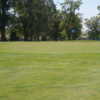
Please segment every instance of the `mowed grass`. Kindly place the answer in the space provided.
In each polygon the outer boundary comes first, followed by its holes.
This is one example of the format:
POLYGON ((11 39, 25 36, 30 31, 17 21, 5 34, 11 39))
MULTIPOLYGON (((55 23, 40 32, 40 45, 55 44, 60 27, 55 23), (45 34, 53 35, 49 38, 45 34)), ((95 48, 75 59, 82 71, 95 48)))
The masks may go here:
POLYGON ((17 42, 0 43, 0 100, 100 100, 100 42, 88 41, 73 41, 71 42, 17 42))

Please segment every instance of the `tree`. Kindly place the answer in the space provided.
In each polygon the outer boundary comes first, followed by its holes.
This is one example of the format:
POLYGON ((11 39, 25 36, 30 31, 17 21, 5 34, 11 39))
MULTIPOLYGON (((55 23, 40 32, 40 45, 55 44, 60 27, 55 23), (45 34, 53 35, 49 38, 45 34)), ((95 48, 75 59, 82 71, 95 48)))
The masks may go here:
POLYGON ((25 41, 32 40, 36 41, 43 40, 43 41, 48 40, 60 40, 65 39, 68 37, 69 41, 71 39, 77 39, 81 32, 81 26, 82 28, 81 22, 81 18, 77 12, 80 6, 81 2, 81 0, 73 1, 75 0, 65 0, 64 4, 61 6, 63 6, 63 10, 61 11, 57 10, 53 0, 0 0, 0 26, 1 40, 6 40, 6 32, 9 33, 10 38, 8 39, 13 40, 19 40, 19 38, 24 38, 25 41))
POLYGON ((77 12, 79 9, 82 2, 80 1, 82 0, 75 0, 77 1, 71 0, 65 0, 65 1, 62 5, 62 7, 63 11, 61 11, 65 14, 63 14, 64 16, 63 17, 64 21, 64 25, 63 26, 65 30, 69 40, 74 40, 78 38, 80 36, 81 32, 82 25, 81 22, 81 18, 77 12))
POLYGON ((32 7, 33 3, 32 0, 24 0, 20 1, 22 0, 17 0, 15 3, 15 11, 17 12, 17 16, 20 22, 21 24, 22 22, 22 26, 24 35, 24 40, 27 40, 25 41, 29 40, 30 36, 32 33, 30 33, 30 31, 32 28, 31 29, 32 26, 33 20, 34 22, 33 17, 33 11, 32 13, 33 9, 32 7))
POLYGON ((97 7, 97 8, 99 12, 99 16, 100 14, 100 6, 97 7))
POLYGON ((90 19, 86 19, 86 22, 85 23, 88 29, 87 29, 89 36, 89 38, 94 40, 99 39, 100 39, 100 16, 99 15, 97 16, 91 17, 90 19))
POLYGON ((53 0, 26 0, 20 1, 22 0, 17 0, 16 3, 16 7, 15 9, 20 20, 22 24, 24 33, 24 40, 40 40, 40 36, 41 38, 41 40, 47 40, 47 37, 49 37, 49 30, 51 25, 50 23, 52 19, 53 13, 54 15, 54 10, 56 9, 54 4, 53 0))
POLYGON ((1 40, 4 41, 6 40, 6 34, 5 36, 6 31, 6 27, 9 19, 9 12, 10 6, 9 2, 10 4, 9 0, 0 0, 0 30, 1 36, 1 40))

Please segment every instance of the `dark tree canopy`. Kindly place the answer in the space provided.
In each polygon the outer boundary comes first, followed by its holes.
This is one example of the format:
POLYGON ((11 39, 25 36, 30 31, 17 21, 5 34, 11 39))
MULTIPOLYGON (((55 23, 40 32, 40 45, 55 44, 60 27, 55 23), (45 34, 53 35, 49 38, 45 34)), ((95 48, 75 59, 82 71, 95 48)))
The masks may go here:
MULTIPOLYGON (((80 7, 82 3, 82 0, 64 0, 64 1, 61 5, 61 9, 57 9, 54 0, 0 0, 0 40, 4 41, 7 40, 15 41, 19 40, 32 41, 38 41, 57 40, 75 40, 79 38, 82 33, 82 18, 79 12, 80 7)), ((98 11, 100 11, 100 6, 98 6, 98 11)), ((88 26, 86 27, 90 27, 91 24, 88 26)), ((87 22, 88 23, 89 19, 87 22)))
POLYGON ((10 7, 10 0, 0 0, 0 27, 1 39, 2 41, 6 40, 5 31, 6 31, 5 27, 6 28, 9 18, 9 12, 8 11, 10 7))

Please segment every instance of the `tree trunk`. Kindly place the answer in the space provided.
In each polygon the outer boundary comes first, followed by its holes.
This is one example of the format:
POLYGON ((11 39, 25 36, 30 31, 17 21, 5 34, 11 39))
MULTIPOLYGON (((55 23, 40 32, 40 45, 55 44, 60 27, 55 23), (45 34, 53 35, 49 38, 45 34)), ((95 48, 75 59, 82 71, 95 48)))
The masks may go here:
POLYGON ((24 41, 28 41, 28 35, 26 34, 24 34, 24 41))
POLYGON ((34 40, 33 39, 33 35, 31 33, 30 37, 30 41, 34 40))
POLYGON ((5 28, 1 29, 1 41, 6 41, 7 40, 6 37, 5 32, 5 28))

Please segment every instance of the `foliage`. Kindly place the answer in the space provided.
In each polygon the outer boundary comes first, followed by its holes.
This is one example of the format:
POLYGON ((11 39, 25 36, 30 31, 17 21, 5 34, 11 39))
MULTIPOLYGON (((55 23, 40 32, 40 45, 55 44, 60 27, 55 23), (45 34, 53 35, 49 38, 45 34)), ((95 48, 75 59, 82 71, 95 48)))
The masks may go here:
POLYGON ((9 0, 0 0, 0 27, 1 39, 2 41, 6 40, 6 38, 5 34, 6 28, 9 18, 9 12, 8 11, 10 7, 10 3, 9 0))
POLYGON ((99 12, 99 16, 100 14, 100 6, 97 7, 97 8, 99 12))
POLYGON ((94 39, 100 39, 100 16, 99 15, 97 16, 91 17, 90 19, 86 19, 86 22, 85 23, 88 29, 89 38, 92 39, 96 40, 94 39))
POLYGON ((69 40, 77 39, 80 35, 81 33, 81 29, 82 27, 81 22, 81 18, 78 12, 76 11, 79 10, 81 3, 82 3, 81 0, 74 1, 72 0, 64 0, 66 1, 62 4, 62 8, 63 12, 62 10, 64 22, 63 23, 64 25, 63 26, 65 30, 69 40))
POLYGON ((76 39, 80 36, 81 32, 82 24, 81 26, 82 21, 80 15, 77 11, 79 10, 81 4, 81 0, 74 1, 72 0, 65 0, 65 1, 62 5, 62 9, 61 11, 56 8, 56 5, 55 5, 53 0, 14 0, 5 0, 3 1, 1 0, 0 6, 1 12, 4 11, 4 14, 0 14, 0 20, 1 32, 1 40, 5 40, 6 38, 6 32, 9 37, 8 40, 24 40, 26 41, 31 40, 38 41, 43 40, 41 41, 52 40, 57 40, 76 39))

